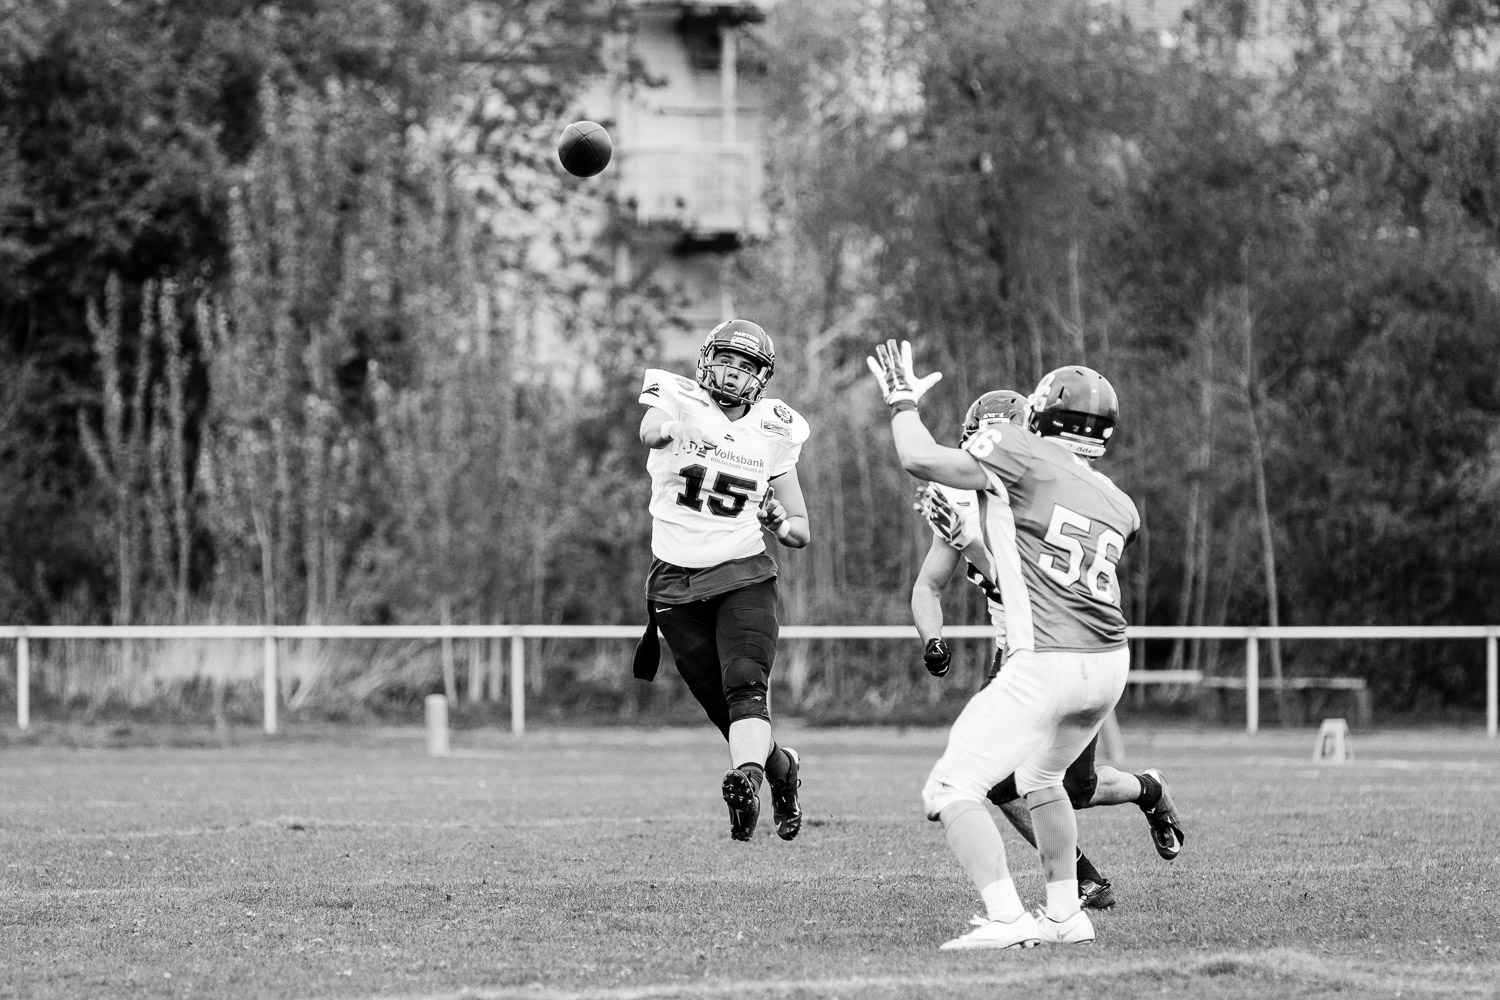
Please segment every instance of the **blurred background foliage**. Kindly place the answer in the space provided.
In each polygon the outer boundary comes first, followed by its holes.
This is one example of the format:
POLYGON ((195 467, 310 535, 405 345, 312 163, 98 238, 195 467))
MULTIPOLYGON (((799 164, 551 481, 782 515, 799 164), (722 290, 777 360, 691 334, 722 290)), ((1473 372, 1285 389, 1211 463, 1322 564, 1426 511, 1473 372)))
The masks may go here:
MULTIPOLYGON (((598 64, 613 5, 579 0, 356 0, 336 5, 256 0, 35 0, 0 13, 0 620, 10 623, 637 622, 650 542, 636 390, 674 314, 667 290, 614 284, 609 244, 632 236, 603 187, 573 183, 554 166, 551 143, 598 64), (537 363, 537 338, 563 338, 580 365, 537 363)), ((1121 432, 1102 468, 1138 500, 1146 527, 1122 568, 1129 620, 1149 624, 1477 624, 1500 621, 1500 74, 1479 52, 1500 28, 1500 3, 1448 4, 1380 46, 1336 45, 1310 20, 1296 58, 1275 72, 1247 72, 1233 60, 1234 3, 1203 3, 1195 44, 1166 48, 1072 1, 784 0, 756 33, 767 66, 771 237, 735 258, 741 306, 775 336, 781 357, 773 387, 814 424, 799 473, 812 508, 815 544, 781 558, 787 623, 905 623, 909 586, 927 542, 862 359, 877 339, 912 338, 920 367, 946 373, 924 410, 938 437, 952 440, 966 403, 991 387, 1029 388, 1050 367, 1083 362, 1106 372, 1122 396, 1121 432)), ((489 648, 390 644, 292 654, 292 704, 329 713, 412 704, 429 689, 492 697, 489 648)), ((961 696, 986 658, 979 643, 949 689, 933 694, 910 649, 790 644, 780 682, 794 705, 823 718, 901 718, 961 696)), ((221 712, 256 671, 217 646, 126 659, 53 642, 40 651, 46 698, 95 706, 174 697, 221 712)), ((1290 672, 1367 676, 1384 711, 1473 712, 1483 699, 1483 659, 1476 643, 1288 644, 1290 672)), ((624 647, 540 643, 532 683, 543 712, 690 713, 677 683, 635 688, 624 647)), ((1155 643, 1136 649, 1142 665, 1239 670, 1233 644, 1155 643)), ((949 620, 982 622, 977 596, 954 585, 949 620)))

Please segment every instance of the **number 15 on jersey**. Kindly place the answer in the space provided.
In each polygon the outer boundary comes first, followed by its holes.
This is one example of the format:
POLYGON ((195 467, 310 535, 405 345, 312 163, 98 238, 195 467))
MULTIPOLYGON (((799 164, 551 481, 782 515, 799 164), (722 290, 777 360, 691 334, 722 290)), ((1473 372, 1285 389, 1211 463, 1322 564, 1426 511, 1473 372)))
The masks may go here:
MULTIPOLYGON (((759 482, 720 471, 715 478, 707 502, 709 513, 721 517, 732 518, 737 516, 745 509, 749 495, 758 491, 759 482)), ((703 489, 708 470, 705 466, 696 464, 682 468, 679 472, 686 482, 686 489, 676 496, 676 503, 696 511, 703 510, 703 489)))

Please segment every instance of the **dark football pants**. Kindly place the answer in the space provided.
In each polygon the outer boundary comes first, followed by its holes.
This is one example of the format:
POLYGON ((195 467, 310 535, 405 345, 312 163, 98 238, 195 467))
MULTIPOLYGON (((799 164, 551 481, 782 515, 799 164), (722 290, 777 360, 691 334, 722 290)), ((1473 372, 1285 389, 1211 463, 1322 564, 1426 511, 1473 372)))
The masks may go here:
MULTIPOLYGON (((1095 761, 1098 738, 1097 734, 1064 773, 1063 786, 1074 809, 1088 808, 1098 783, 1095 761)), ((987 798, 998 807, 1020 798, 1013 773, 1005 778, 987 793, 987 798)), ((1001 654, 997 651, 994 662, 986 677, 986 686, 999 674, 1002 665, 1001 654)))
POLYGON ((776 616, 777 591, 774 577, 705 600, 671 606, 669 610, 656 610, 657 627, 671 649, 677 670, 714 725, 727 737, 731 722, 749 718, 770 719, 767 700, 769 676, 774 663, 779 627, 776 616))

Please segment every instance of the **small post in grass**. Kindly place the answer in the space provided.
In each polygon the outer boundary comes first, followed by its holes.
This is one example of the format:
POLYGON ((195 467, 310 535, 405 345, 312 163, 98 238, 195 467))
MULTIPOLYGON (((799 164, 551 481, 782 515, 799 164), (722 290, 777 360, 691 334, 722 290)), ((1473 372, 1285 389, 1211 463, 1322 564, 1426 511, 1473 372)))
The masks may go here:
POLYGON ((1255 630, 1251 627, 1248 631, 1246 642, 1245 676, 1246 682, 1246 732, 1252 734, 1257 733, 1259 726, 1259 687, 1258 642, 1255 630))
POLYGON ((30 672, 29 653, 29 639, 24 635, 17 637, 17 721, 19 730, 29 729, 29 676, 30 672))
POLYGON ((525 658, 524 637, 515 634, 511 641, 510 667, 511 673, 511 681, 510 685, 511 701, 512 733, 519 736, 525 733, 525 658))
POLYGON ((1487 736, 1494 740, 1500 732, 1500 655, 1497 655, 1497 633, 1493 631, 1486 637, 1487 736))
POLYGON ((1333 763, 1344 763, 1353 759, 1354 755, 1349 738, 1349 731, 1345 718, 1334 718, 1322 720, 1315 744, 1313 759, 1318 762, 1333 763))
POLYGON ((448 702, 445 695, 436 693, 426 696, 424 701, 427 749, 429 755, 438 757, 447 756, 449 752, 448 702))
POLYGON ((279 697, 279 671, 277 641, 274 634, 267 634, 263 640, 263 701, 264 731, 268 734, 276 734, 278 730, 277 714, 279 697))

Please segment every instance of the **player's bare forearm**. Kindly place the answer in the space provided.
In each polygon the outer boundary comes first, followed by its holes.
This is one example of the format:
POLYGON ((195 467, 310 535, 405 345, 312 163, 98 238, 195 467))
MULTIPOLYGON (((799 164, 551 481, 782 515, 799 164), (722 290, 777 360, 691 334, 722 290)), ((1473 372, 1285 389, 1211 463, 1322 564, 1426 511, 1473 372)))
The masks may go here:
POLYGON ((911 596, 911 606, 913 621, 924 643, 941 636, 944 621, 940 595, 960 563, 960 558, 957 552, 939 539, 935 538, 924 560, 913 586, 911 596))
POLYGON ((786 534, 777 533, 776 537, 779 543, 785 547, 797 549, 803 548, 809 543, 811 536, 809 523, 807 517, 799 515, 792 515, 784 521, 782 527, 786 534))
POLYGON ((941 602, 941 595, 919 580, 913 587, 911 595, 911 609, 914 624, 924 644, 934 638, 941 638, 944 620, 941 602))
POLYGON ((979 462, 963 450, 940 445, 932 437, 916 410, 907 410, 895 414, 891 421, 894 442, 904 469, 914 477, 961 489, 980 490, 989 487, 988 479, 979 462))
POLYGON ((766 527, 774 533, 779 543, 787 548, 801 548, 809 544, 811 537, 810 520, 806 501, 802 493, 796 469, 792 468, 771 481, 762 513, 762 520, 766 527))

